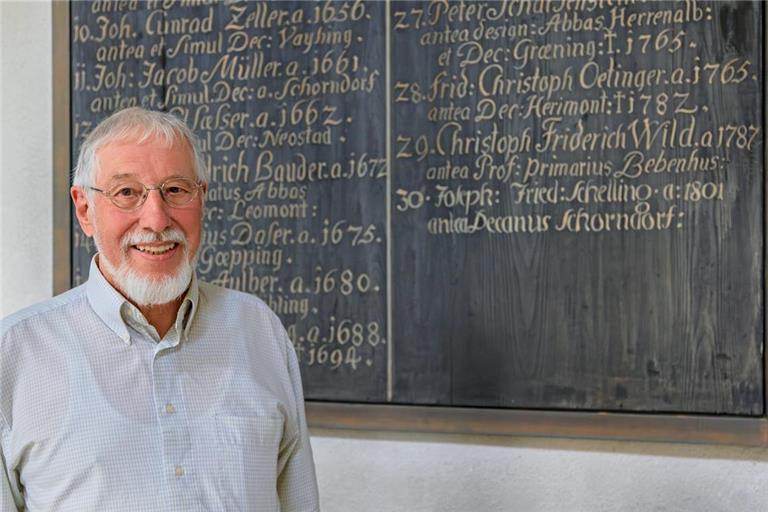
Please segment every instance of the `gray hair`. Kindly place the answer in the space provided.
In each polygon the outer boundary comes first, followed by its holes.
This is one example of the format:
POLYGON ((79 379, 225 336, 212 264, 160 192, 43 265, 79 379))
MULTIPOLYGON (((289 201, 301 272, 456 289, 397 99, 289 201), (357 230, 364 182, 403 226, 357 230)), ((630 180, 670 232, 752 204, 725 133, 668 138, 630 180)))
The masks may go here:
POLYGON ((73 186, 86 187, 95 185, 99 165, 97 154, 99 149, 111 142, 122 139, 135 140, 140 144, 156 136, 169 146, 179 140, 187 141, 191 149, 195 173, 199 181, 207 181, 206 167, 199 141, 197 137, 182 120, 169 113, 149 110, 139 107, 131 107, 116 112, 96 126, 87 136, 81 146, 73 177, 73 186))

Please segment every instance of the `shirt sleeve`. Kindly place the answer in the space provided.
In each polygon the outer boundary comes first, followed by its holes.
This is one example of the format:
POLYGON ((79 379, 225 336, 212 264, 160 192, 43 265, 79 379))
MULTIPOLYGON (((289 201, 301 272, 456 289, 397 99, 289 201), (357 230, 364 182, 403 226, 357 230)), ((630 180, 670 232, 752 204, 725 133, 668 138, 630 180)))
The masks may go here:
MULTIPOLYGON (((7 467, 6 458, 3 449, 3 443, 0 441, 0 512, 16 512, 24 509, 22 498, 18 486, 18 479, 15 472, 9 472, 7 467)), ((5 433, 3 431, 4 427, 0 416, 0 437, 5 433)))
POLYGON ((284 334, 288 359, 288 371, 296 404, 296 424, 286 428, 285 438, 281 444, 278 459, 278 469, 277 488, 281 512, 312 512, 319 511, 319 498, 314 465, 305 415, 303 393, 299 368, 295 352, 287 334, 284 334))

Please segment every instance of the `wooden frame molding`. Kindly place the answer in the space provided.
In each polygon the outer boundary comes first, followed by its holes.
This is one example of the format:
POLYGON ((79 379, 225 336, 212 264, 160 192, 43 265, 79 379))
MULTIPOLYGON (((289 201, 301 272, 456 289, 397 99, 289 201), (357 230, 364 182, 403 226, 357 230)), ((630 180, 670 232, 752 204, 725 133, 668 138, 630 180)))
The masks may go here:
POLYGON ((768 421, 763 419, 717 416, 635 414, 592 412, 466 408, 390 405, 347 404, 325 402, 307 402, 306 407, 309 426, 315 428, 390 431, 426 432, 454 434, 575 438, 609 440, 730 445, 768 447, 768 421))
POLYGON ((52 45, 53 85, 53 239, 53 294, 59 294, 71 288, 71 235, 69 191, 71 166, 70 129, 70 43, 69 30, 70 7, 69 2, 55 0, 52 4, 53 22, 52 45))

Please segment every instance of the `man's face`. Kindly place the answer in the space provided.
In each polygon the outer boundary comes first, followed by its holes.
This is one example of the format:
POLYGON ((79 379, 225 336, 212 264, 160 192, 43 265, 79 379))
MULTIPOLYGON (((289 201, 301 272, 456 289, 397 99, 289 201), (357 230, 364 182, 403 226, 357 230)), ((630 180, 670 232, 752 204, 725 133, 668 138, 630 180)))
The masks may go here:
MULTIPOLYGON (((83 191, 73 187, 72 196, 75 202, 78 219, 85 234, 96 238, 99 246, 99 265, 106 278, 120 291, 126 291, 114 274, 118 268, 127 269, 136 277, 145 281, 160 282, 176 276, 185 264, 190 265, 200 244, 204 188, 190 203, 181 207, 173 207, 164 202, 158 190, 152 190, 141 207, 132 211, 121 210, 102 194, 94 192, 92 203, 88 203, 83 191), (181 235, 179 242, 168 242, 168 233, 175 230, 181 235)), ((194 170, 191 148, 184 142, 175 142, 170 148, 162 140, 150 139, 140 144, 126 138, 108 143, 97 152, 99 166, 94 187, 110 191, 115 185, 127 180, 137 181, 151 187, 156 187, 169 177, 182 177, 197 180, 194 170)))

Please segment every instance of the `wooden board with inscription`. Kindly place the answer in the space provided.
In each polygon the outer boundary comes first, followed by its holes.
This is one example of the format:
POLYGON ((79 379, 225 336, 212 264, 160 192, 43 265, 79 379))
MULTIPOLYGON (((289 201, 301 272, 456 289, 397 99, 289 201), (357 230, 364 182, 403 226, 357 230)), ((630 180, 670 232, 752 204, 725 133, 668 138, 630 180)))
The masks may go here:
MULTIPOLYGON (((759 2, 635 2, 603 1, 407 2, 320 2, 99 1, 71 3, 71 126, 73 159, 86 132, 115 110, 134 105, 170 111, 185 120, 203 141, 210 182, 198 271, 201 279, 260 296, 283 319, 299 356, 306 396, 310 400, 504 408, 693 413, 759 417, 764 416, 764 6, 759 2)), ((94 246, 72 225, 72 285, 84 281, 94 246)))

